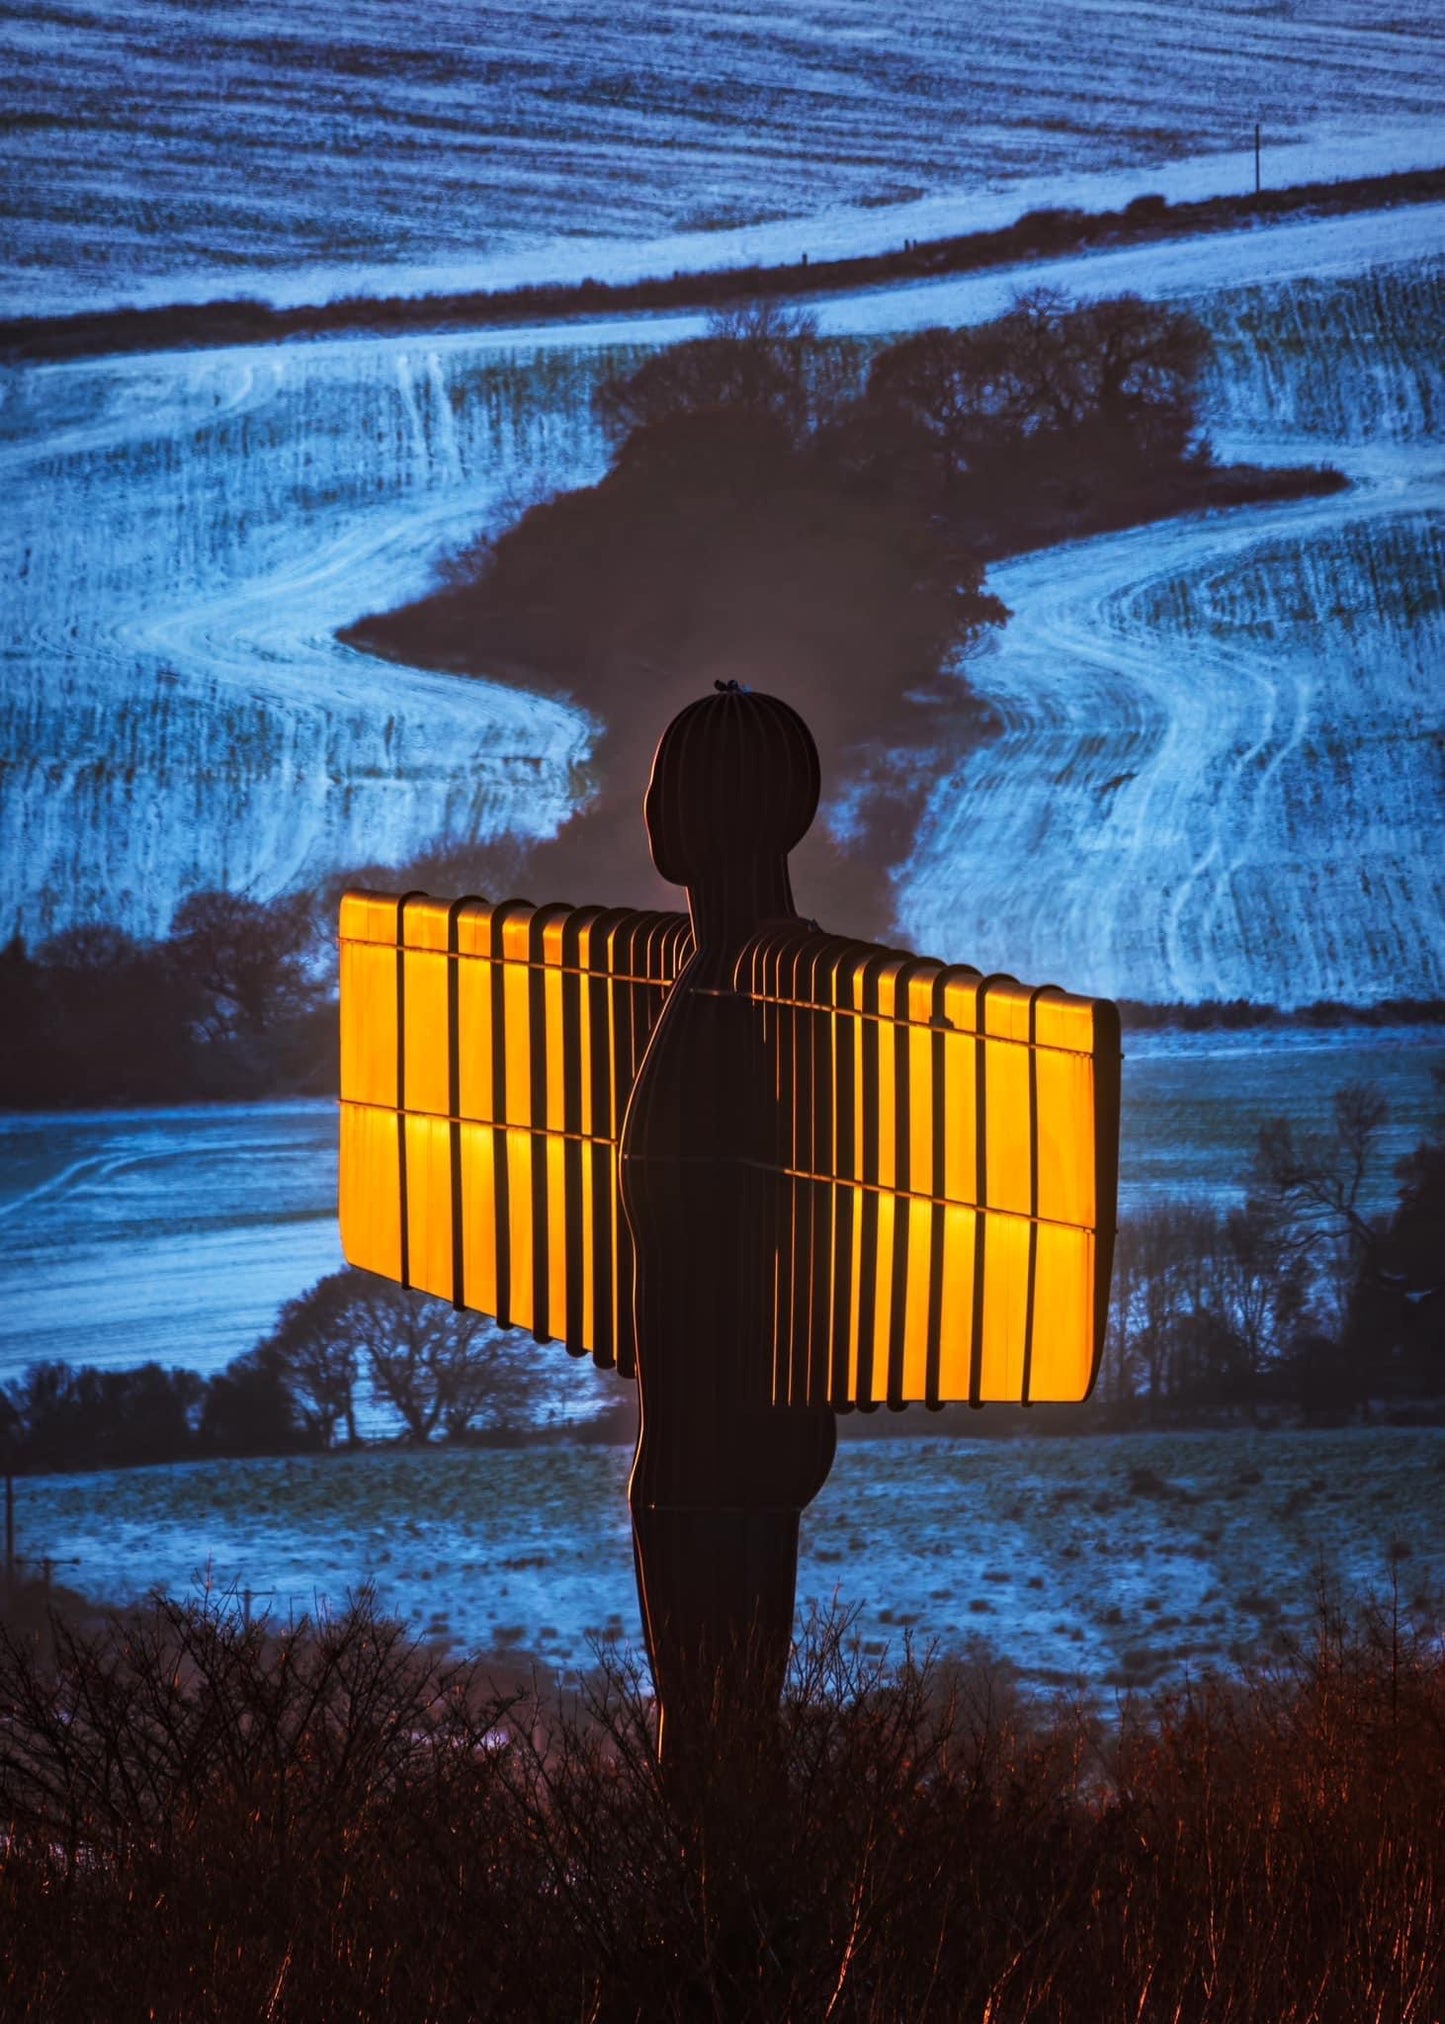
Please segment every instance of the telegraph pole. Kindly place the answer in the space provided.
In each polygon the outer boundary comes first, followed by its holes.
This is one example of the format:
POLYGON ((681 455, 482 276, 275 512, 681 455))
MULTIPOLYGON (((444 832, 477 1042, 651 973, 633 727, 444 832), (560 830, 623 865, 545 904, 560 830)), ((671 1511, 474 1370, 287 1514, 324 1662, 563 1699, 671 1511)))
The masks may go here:
POLYGON ((4 1559, 5 1581, 7 1599, 13 1596, 14 1582, 14 1490, 13 1475, 7 1466, 5 1477, 5 1555, 4 1559))
POLYGON ((1255 191, 1256 199, 1260 196, 1262 187, 1261 174, 1261 128, 1260 123, 1256 122, 1254 128, 1254 147, 1255 191))

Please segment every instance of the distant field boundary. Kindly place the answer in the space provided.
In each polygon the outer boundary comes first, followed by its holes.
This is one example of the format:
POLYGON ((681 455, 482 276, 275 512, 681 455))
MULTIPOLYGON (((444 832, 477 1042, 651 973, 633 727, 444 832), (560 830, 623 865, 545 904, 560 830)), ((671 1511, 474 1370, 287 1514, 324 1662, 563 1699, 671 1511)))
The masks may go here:
POLYGON ((1389 999, 1370 1004, 1324 1001, 1286 1008, 1251 1000, 1216 1000, 1160 1002, 1123 999, 1118 1001, 1124 1031, 1140 1032, 1158 1030, 1176 1031, 1330 1029, 1352 1027, 1445 1026, 1445 999, 1389 999))
POLYGON ((1058 208, 1032 210, 1011 226, 923 242, 886 253, 699 272, 618 284, 596 281, 410 297, 342 299, 328 304, 280 309, 249 299, 0 320, 0 359, 13 363, 44 362, 166 349, 212 348, 347 335, 397 335, 557 322, 608 315, 706 310, 745 298, 822 296, 869 287, 975 272, 1092 251, 1204 236, 1251 224, 1266 225, 1438 201, 1445 197, 1445 167, 1172 203, 1161 195, 1143 194, 1121 209, 1096 213, 1058 208))

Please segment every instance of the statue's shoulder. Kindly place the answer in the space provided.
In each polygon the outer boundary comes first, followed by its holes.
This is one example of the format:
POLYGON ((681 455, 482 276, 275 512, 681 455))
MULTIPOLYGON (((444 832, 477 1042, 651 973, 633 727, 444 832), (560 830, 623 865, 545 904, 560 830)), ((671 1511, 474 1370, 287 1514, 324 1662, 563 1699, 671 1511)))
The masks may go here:
POLYGON ((764 928, 739 954, 733 988, 765 1004, 929 1020, 944 1013, 950 992, 976 989, 982 974, 970 965, 948 963, 898 947, 831 933, 812 920, 801 919, 764 928))

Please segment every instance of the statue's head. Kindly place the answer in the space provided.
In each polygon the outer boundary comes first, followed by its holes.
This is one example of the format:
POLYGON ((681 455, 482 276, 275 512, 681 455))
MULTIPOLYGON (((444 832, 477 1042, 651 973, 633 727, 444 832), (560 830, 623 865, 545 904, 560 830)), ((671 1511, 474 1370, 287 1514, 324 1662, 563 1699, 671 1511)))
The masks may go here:
POLYGON ((653 859, 659 874, 670 883, 695 887, 744 860, 783 859, 806 833, 816 812, 820 789, 819 759, 812 735, 799 714, 780 699, 731 684, 718 684, 715 692, 685 707, 664 731, 656 752, 643 810, 653 859))

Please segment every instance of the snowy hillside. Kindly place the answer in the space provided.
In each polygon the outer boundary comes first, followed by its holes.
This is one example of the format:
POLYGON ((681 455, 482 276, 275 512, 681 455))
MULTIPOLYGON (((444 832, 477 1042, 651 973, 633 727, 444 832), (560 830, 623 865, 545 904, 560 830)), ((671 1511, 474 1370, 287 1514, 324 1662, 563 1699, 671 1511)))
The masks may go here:
POLYGON ((1359 1002, 1445 993, 1445 828, 1441 760, 1445 650, 1445 480, 1437 335, 1445 312, 1445 269, 1436 267, 1298 291, 1217 296, 1198 305, 1223 342, 1212 402, 1217 439, 1233 456, 1330 459, 1350 472, 1356 489, 1334 498, 1167 523, 1020 559, 990 573, 1015 617, 969 672, 1004 718, 1005 735, 939 785, 899 888, 903 921, 919 947, 950 937, 976 961, 1140 999, 1271 998, 1285 1006, 1331 997, 1359 1002))
POLYGON ((572 711, 503 688, 384 667, 337 644, 337 627, 422 590, 437 556, 475 535, 514 488, 589 475, 602 455, 588 418, 592 360, 564 352, 535 358, 453 341, 445 346, 353 344, 128 360, 17 375, 1 415, 0 473, 12 503, 3 534, 9 613, 0 737, 9 779, 0 810, 0 860, 7 866, 3 931, 40 936, 75 919, 102 916, 144 935, 163 930, 186 890, 218 882, 266 896, 350 865, 399 861, 438 841, 551 831, 570 803, 569 769, 583 756, 587 727, 572 711))
POLYGON ((245 293, 283 300, 734 265, 746 259, 867 250, 1002 223, 1037 205, 1112 206, 1148 189, 1189 197, 1252 187, 1251 123, 1262 121, 1270 186, 1440 164, 1445 154, 1438 93, 1445 25, 1430 0, 1312 0, 1308 7, 1207 0, 1183 10, 1144 0, 998 0, 962 11, 950 0, 773 0, 716 7, 635 0, 433 0, 424 21, 384 0, 319 0, 303 10, 266 0, 228 9, 200 0, 73 0, 63 8, 6 9, 1 267, 9 313, 245 293))
POLYGON ((1445 442, 1445 381, 1440 342, 1445 295, 1440 259, 1445 257, 1445 231, 1441 231, 1436 258, 1406 267, 1382 266, 1344 287, 1316 274, 1282 290, 1270 288, 1234 291, 1203 309, 1214 339, 1216 368, 1211 400, 1216 436, 1232 426, 1293 440, 1309 455, 1320 445, 1385 445, 1445 442))
MULTIPOLYGON (((992 576, 1015 618, 969 673, 1005 716, 1008 736, 939 790, 899 892, 902 922, 922 946, 1139 997, 1381 998, 1441 989, 1440 825, 1430 671, 1440 666, 1439 561, 1432 528, 1442 500, 1439 368, 1441 206, 1060 262, 1063 285, 1194 295, 1224 346, 1211 423, 1228 455, 1341 461, 1360 482, 1340 498, 1169 524, 1014 562, 992 576)), ((553 828, 569 803, 590 732, 575 712, 497 687, 388 667, 338 646, 335 628, 420 591, 440 557, 534 488, 588 480, 603 462, 587 396, 622 347, 692 335, 696 319, 673 317, 469 338, 362 340, 106 361, 12 372, 0 408, 7 613, 0 711, 0 859, 6 867, 0 930, 36 937, 96 914, 154 933, 194 886, 222 881, 263 896, 355 864, 402 862, 439 845, 553 828)), ((988 315, 1037 269, 864 294, 827 305, 826 328, 878 331, 988 315)))

